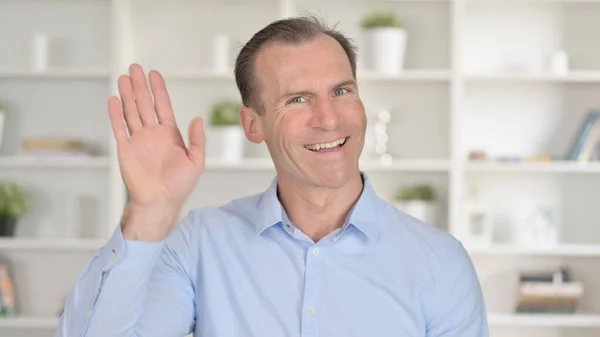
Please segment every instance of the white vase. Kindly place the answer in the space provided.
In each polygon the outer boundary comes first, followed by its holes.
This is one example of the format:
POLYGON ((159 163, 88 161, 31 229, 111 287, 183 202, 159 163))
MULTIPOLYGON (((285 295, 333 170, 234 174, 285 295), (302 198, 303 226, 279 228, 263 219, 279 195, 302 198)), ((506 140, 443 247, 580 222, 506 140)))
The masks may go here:
POLYGON ((242 160, 244 153, 244 130, 239 126, 222 126, 213 128, 213 132, 214 137, 212 141, 218 145, 218 158, 226 162, 238 162, 242 160))
POLYGON ((6 118, 6 113, 2 110, 0 110, 0 149, 2 148, 3 136, 4 126, 6 118))
POLYGON ((404 62, 407 40, 407 31, 402 28, 386 27, 384 28, 375 28, 364 31, 365 36, 364 61, 364 67, 369 70, 382 74, 397 75, 401 73, 404 66, 404 62))
POLYGON ((230 40, 227 35, 219 34, 213 38, 213 71, 220 73, 224 73, 230 70, 229 67, 229 50, 230 40))
POLYGON ((398 202, 396 203, 396 207, 411 216, 418 219, 427 224, 433 226, 437 225, 437 207, 434 203, 420 200, 412 200, 414 201, 398 202))

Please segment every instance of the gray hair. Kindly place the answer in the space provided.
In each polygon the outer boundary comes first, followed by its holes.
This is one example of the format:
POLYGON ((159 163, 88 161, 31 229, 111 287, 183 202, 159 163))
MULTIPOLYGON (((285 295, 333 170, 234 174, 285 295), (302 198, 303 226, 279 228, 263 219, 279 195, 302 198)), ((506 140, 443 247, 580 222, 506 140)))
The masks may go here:
POLYGON ((242 103, 246 106, 252 107, 260 114, 264 114, 264 107, 258 96, 258 82, 255 77, 254 66, 256 55, 265 44, 273 42, 279 42, 293 44, 311 41, 320 35, 324 34, 333 38, 341 45, 345 52, 350 63, 353 77, 356 78, 356 66, 357 48, 351 40, 334 27, 329 27, 320 19, 311 15, 302 16, 277 20, 271 23, 253 35, 251 39, 242 47, 237 57, 234 70, 236 83, 242 99, 242 103))

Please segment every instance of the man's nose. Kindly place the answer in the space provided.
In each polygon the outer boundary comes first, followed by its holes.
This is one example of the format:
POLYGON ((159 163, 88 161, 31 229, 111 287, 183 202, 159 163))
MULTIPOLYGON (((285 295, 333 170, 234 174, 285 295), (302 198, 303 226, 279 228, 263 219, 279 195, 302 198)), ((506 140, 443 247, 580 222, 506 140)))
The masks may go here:
POLYGON ((329 131, 334 130, 337 128, 339 121, 339 117, 338 112, 333 102, 329 99, 322 99, 317 101, 315 105, 313 105, 312 117, 312 121, 311 126, 323 129, 329 131))

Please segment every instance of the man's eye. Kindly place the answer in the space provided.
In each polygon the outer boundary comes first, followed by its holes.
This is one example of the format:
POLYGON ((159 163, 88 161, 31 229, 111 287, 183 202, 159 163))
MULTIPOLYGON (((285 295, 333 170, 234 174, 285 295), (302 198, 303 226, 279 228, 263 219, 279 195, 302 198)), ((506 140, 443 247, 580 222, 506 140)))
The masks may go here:
POLYGON ((299 96, 297 97, 292 98, 289 102, 292 103, 300 103, 304 102, 304 98, 299 96))
POLYGON ((336 89, 335 94, 337 96, 339 96, 344 94, 348 92, 348 90, 344 88, 338 88, 340 89, 336 89))

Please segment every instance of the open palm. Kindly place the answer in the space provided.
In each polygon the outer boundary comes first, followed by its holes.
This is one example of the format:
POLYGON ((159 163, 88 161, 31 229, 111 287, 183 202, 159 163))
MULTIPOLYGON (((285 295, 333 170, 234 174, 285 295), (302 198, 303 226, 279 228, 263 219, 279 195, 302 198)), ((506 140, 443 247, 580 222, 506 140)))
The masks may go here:
POLYGON ((118 85, 121 100, 115 96, 111 96, 108 103, 112 129, 116 139, 121 173, 130 196, 130 202, 139 205, 172 205, 176 207, 181 206, 193 189, 205 166, 205 138, 202 119, 198 118, 194 119, 188 129, 189 144, 187 147, 177 126, 166 84, 159 72, 152 70, 149 74, 150 90, 142 67, 137 64, 131 64, 128 75, 119 76, 118 85))

